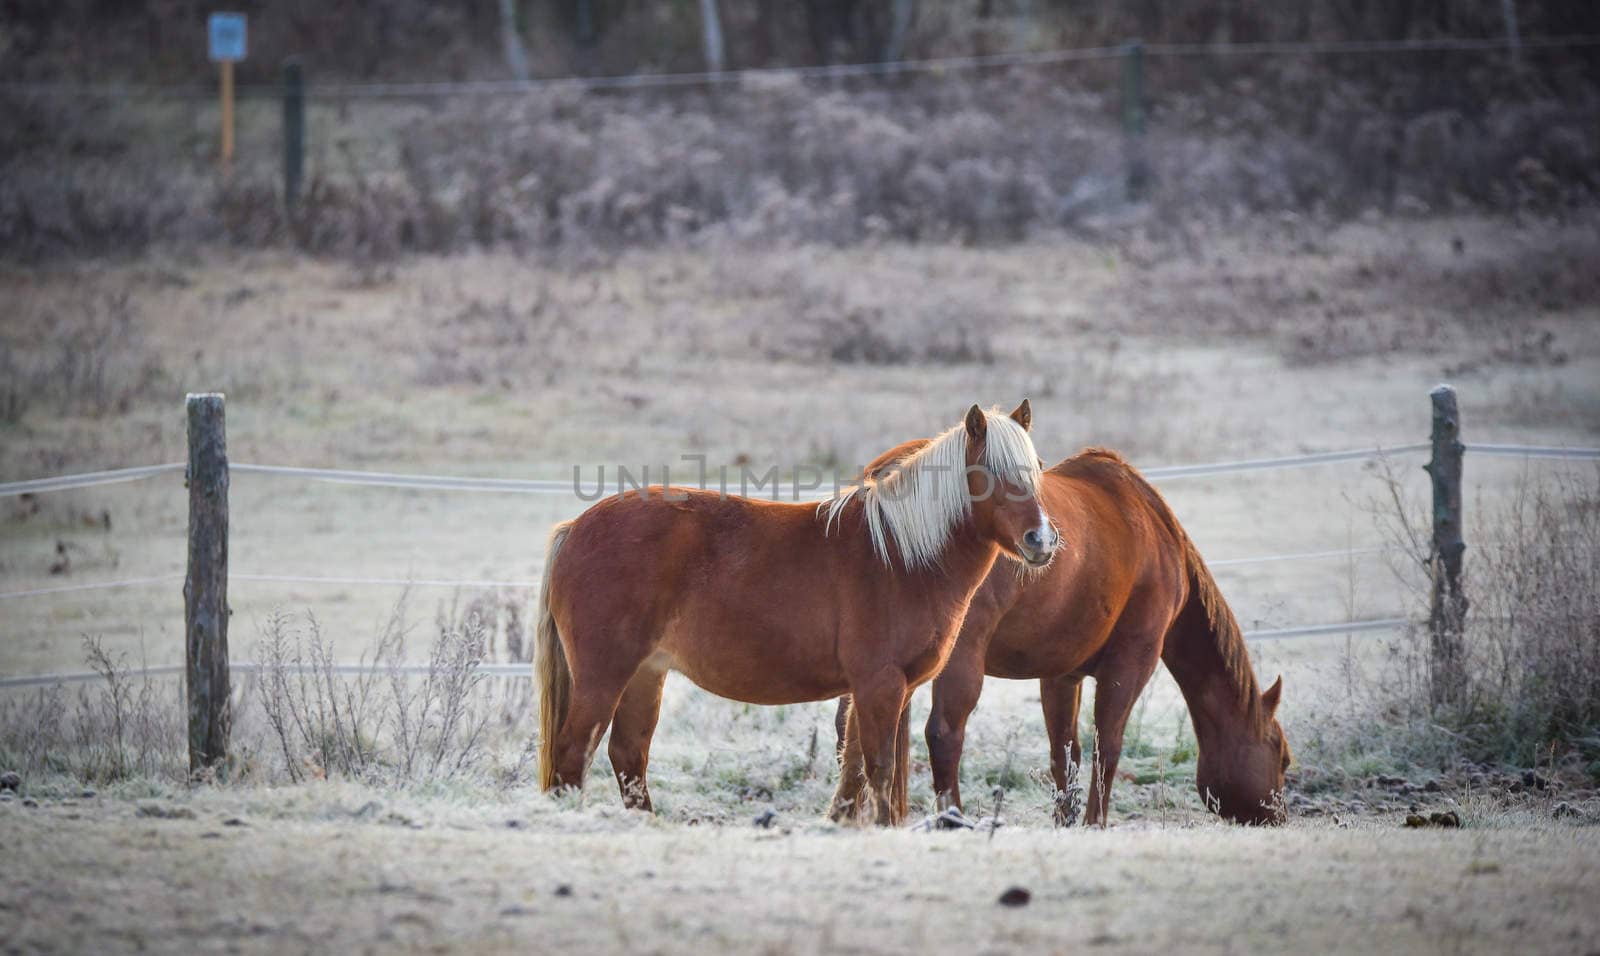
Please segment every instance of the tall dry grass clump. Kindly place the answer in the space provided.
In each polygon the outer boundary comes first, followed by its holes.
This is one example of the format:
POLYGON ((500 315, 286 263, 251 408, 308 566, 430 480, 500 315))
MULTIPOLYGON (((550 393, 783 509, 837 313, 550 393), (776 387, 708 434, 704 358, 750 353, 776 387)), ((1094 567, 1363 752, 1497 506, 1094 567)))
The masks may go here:
POLYGON ((1486 515, 1477 532, 1482 548, 1470 570, 1478 582, 1472 589, 1466 690, 1453 722, 1462 732, 1509 759, 1533 757, 1530 747, 1567 744, 1585 750, 1590 760, 1600 760, 1600 471, 1582 478, 1569 473, 1527 482, 1518 494, 1486 515))
POLYGON ((0 697, 0 768, 19 771, 26 777, 64 776, 81 783, 101 785, 136 780, 182 780, 187 773, 186 737, 182 723, 184 707, 180 686, 171 681, 138 676, 127 654, 111 654, 97 637, 84 638, 85 659, 100 680, 70 690, 60 684, 24 694, 0 697))
POLYGON ((126 291, 102 296, 79 295, 59 304, 44 304, 25 295, 10 305, 6 321, 0 324, 0 423, 17 423, 34 404, 47 406, 55 415, 99 418, 127 412, 131 406, 171 385, 161 357, 145 338, 140 310, 126 291))
MULTIPOLYGON (((381 786, 423 785, 456 780, 514 787, 528 782, 534 752, 525 721, 532 707, 530 681, 515 675, 490 677, 481 666, 502 651, 507 662, 529 665, 530 650, 515 600, 485 597, 441 606, 419 660, 409 656, 414 636, 403 597, 358 662, 340 662, 314 614, 275 611, 263 622, 253 654, 256 670, 236 668, 233 739, 228 764, 211 779, 223 782, 341 779, 381 786)), ((31 781, 144 786, 181 785, 189 780, 184 691, 181 679, 148 676, 127 655, 108 652, 98 638, 85 638, 85 658, 98 679, 72 687, 58 684, 28 692, 0 693, 0 769, 15 770, 31 781)))
POLYGON ((1406 580, 1425 582, 1417 591, 1415 622, 1373 662, 1347 659, 1345 710, 1320 716, 1302 753, 1302 764, 1324 769, 1355 768, 1358 773, 1413 767, 1447 770, 1463 761, 1520 767, 1560 765, 1600 781, 1600 471, 1585 473, 1525 474, 1509 497, 1483 507, 1469 529, 1463 589, 1468 599, 1460 691, 1446 702, 1434 703, 1427 618, 1428 528, 1426 517, 1405 505, 1393 484, 1383 520, 1411 567, 1402 569, 1406 580))
POLYGON ((487 655, 489 627, 483 615, 474 609, 459 617, 440 615, 422 665, 407 662, 408 626, 403 598, 358 666, 345 669, 335 662, 333 641, 324 638, 314 615, 272 614, 263 625, 259 646, 261 703, 272 742, 291 781, 333 776, 380 783, 425 781, 452 777, 476 769, 486 756, 485 738, 492 714, 481 689, 487 679, 480 669, 487 655))

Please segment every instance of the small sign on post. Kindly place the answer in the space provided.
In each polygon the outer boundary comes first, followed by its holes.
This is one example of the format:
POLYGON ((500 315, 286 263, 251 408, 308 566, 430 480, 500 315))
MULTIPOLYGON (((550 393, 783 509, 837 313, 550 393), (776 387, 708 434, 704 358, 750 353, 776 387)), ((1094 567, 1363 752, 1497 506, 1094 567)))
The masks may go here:
POLYGON ((221 161, 225 171, 231 168, 234 150, 234 63, 245 58, 247 49, 247 19, 243 13, 211 13, 208 22, 208 46, 210 59, 220 66, 221 114, 221 161))

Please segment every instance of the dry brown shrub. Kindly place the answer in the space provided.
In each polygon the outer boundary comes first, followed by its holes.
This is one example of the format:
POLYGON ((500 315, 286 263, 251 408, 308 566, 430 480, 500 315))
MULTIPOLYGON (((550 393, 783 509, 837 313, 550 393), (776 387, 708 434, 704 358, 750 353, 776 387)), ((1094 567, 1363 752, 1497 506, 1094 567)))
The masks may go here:
POLYGON ((183 781, 187 774, 186 737, 182 722, 181 685, 169 680, 139 675, 127 654, 111 654, 98 637, 84 637, 84 650, 87 663, 100 679, 70 690, 62 683, 0 698, 0 765, 33 780, 59 774, 81 783, 106 784, 137 780, 183 781))
POLYGON ((1429 535, 1426 517, 1399 495, 1393 482, 1382 518, 1405 562, 1397 570, 1417 586, 1415 622, 1374 661, 1346 660, 1347 709, 1321 714, 1301 756, 1310 765, 1448 769, 1463 760, 1521 767, 1555 766, 1600 780, 1600 472, 1561 471, 1539 476, 1525 475, 1511 496, 1485 508, 1471 525, 1462 587, 1470 603, 1464 635, 1464 682, 1456 700, 1434 704, 1427 623, 1429 535))
POLYGON ((459 619, 441 615, 429 644, 426 662, 414 674, 406 656, 409 630, 403 597, 352 674, 334 661, 334 643, 324 638, 313 614, 296 617, 276 612, 264 623, 258 648, 262 707, 285 772, 293 780, 334 776, 374 782, 407 783, 450 778, 474 769, 485 756, 484 737, 491 713, 480 689, 487 679, 479 669, 488 654, 488 624, 472 609, 459 619))
POLYGON ((126 291, 104 296, 74 296, 63 303, 45 304, 25 296, 12 306, 12 317, 0 328, 0 418, 18 422, 32 404, 48 404, 57 415, 99 417, 126 412, 130 406, 162 386, 168 380, 160 354, 146 344, 136 306, 126 291))

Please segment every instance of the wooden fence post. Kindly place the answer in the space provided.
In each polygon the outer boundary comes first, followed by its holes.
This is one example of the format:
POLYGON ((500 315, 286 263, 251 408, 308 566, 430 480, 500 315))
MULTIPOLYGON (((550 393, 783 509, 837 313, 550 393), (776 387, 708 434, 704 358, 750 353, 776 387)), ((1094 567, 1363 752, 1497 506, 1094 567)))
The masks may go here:
POLYGON ((1430 613, 1432 702, 1437 706, 1457 702, 1464 687, 1464 647, 1463 632, 1468 602, 1461 590, 1461 575, 1464 550, 1461 489, 1464 447, 1460 440, 1460 423, 1455 389, 1441 384, 1430 391, 1432 410, 1432 458, 1425 468, 1431 476, 1433 509, 1433 532, 1431 561, 1432 591, 1430 613))
POLYGON ((1143 138, 1145 130, 1143 45, 1141 40, 1132 40, 1123 47, 1123 80, 1122 99, 1127 169, 1127 195, 1131 201, 1142 197, 1148 176, 1145 159, 1143 138))
POLYGON ((228 494, 229 476, 225 442, 224 395, 217 393, 187 395, 186 403, 189 458, 186 476, 189 493, 188 561, 185 585, 186 673, 190 768, 191 776, 210 767, 220 769, 227 756, 231 724, 229 664, 227 638, 229 610, 227 602, 228 552, 228 494))

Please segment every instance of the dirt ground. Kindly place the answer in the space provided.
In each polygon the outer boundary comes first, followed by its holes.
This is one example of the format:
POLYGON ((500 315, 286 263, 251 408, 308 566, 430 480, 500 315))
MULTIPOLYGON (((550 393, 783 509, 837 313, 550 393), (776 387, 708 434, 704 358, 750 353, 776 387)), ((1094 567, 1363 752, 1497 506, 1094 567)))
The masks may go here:
POLYGON ((1100 831, 1002 828, 997 834, 856 831, 780 816, 770 827, 670 825, 618 810, 557 808, 538 800, 434 810, 390 806, 353 789, 106 802, 98 798, 0 805, 0 830, 9 872, 0 889, 7 952, 583 951, 596 952, 1132 952, 1594 952, 1600 945, 1600 831, 1518 821, 1471 830, 1401 831, 1392 820, 1304 823, 1272 831, 1146 824, 1100 831), (1032 894, 1025 906, 1002 906, 998 897, 1014 886, 1032 894))

